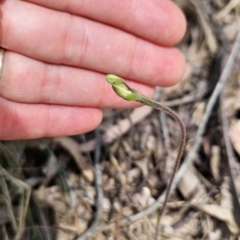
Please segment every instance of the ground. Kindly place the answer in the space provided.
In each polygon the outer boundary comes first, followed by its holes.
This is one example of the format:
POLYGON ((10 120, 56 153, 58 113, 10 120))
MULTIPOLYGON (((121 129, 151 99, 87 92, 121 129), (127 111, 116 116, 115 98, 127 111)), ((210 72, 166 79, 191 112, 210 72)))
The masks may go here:
MULTIPOLYGON (((144 106, 133 110, 104 110, 104 121, 98 129, 85 135, 27 141, 1 142, 1 165, 0 230, 1 239, 12 239, 16 235, 20 239, 55 239, 59 240, 82 239, 143 239, 154 239, 157 219, 161 214, 161 208, 166 188, 174 166, 180 139, 180 130, 178 124, 163 112, 144 106)), ((166 210, 161 219, 161 227, 158 239, 185 239, 203 239, 216 240, 239 239, 240 215, 239 197, 240 193, 240 91, 239 58, 237 54, 240 48, 239 25, 240 5, 238 0, 213 0, 203 1, 197 0, 178 0, 177 2, 184 12, 188 21, 188 27, 186 35, 178 47, 185 54, 187 65, 183 79, 177 86, 164 89, 157 89, 155 99, 175 110, 184 122, 187 132, 187 140, 180 168, 174 180, 166 210)))

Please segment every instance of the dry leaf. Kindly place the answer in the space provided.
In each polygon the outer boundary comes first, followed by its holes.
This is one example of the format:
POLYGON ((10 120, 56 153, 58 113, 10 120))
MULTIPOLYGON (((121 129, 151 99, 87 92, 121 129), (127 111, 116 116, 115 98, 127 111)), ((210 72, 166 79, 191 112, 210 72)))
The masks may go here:
POLYGON ((202 195, 205 190, 204 190, 203 186, 200 181, 196 175, 196 174, 192 167, 189 167, 187 171, 185 173, 180 181, 179 180, 178 188, 185 199, 189 199, 189 197, 192 197, 197 198, 197 197, 202 195))
POLYGON ((143 186, 141 193, 136 193, 134 196, 135 198, 139 203, 142 207, 146 207, 150 205, 156 201, 154 200, 156 199, 152 198, 151 193, 149 189, 150 188, 144 187, 143 186))
POLYGON ((238 235, 239 230, 236 223, 232 213, 232 210, 230 209, 225 208, 218 205, 210 204, 204 204, 206 205, 199 206, 195 205, 195 207, 204 212, 220 220, 225 222, 227 225, 232 234, 236 235, 237 233, 238 235))
POLYGON ((146 177, 148 174, 149 173, 148 164, 149 160, 148 162, 148 157, 146 157, 144 158, 139 160, 135 160, 134 163, 136 166, 140 168, 144 177, 146 177))
POLYGON ((212 146, 211 151, 211 156, 210 163, 211 171, 215 181, 218 182, 219 182, 220 178, 219 172, 220 156, 220 147, 218 146, 212 146))

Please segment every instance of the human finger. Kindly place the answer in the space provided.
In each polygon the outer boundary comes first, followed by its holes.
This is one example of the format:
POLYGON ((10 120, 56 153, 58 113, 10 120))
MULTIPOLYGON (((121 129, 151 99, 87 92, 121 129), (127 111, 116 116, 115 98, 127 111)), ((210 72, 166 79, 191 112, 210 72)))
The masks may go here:
POLYGON ((50 8, 89 18, 121 29, 131 33, 149 41, 166 46, 170 46, 175 44, 181 40, 185 32, 186 26, 186 21, 184 16, 180 9, 175 4, 168 0, 147 1, 143 0, 131 0, 133 1, 125 0, 121 1, 113 0, 104 0, 100 1, 90 0, 86 1, 82 0, 68 0, 70 1, 62 0, 24 0, 26 1, 50 8))
MULTIPOLYGON (((36 103, 57 104, 73 106, 98 107, 102 108, 105 107, 119 107, 124 108, 137 106, 137 104, 133 102, 127 102, 118 97, 112 90, 111 85, 106 82, 104 74, 99 73, 83 69, 76 68, 59 65, 53 65, 42 62, 8 51, 6 51, 4 55, 4 62, 0 82, 0 96, 12 101, 30 103, 36 103)), ((131 82, 130 84, 133 88, 137 89, 147 96, 152 96, 155 88, 136 82, 131 82)))
POLYGON ((0 107, 1 111, 0 118, 0 139, 4 140, 23 139, 30 139, 44 137, 48 137, 80 134, 95 129, 100 123, 102 119, 102 114, 100 110, 96 108, 87 108, 52 105, 19 103, 10 101, 0 97, 0 107))
POLYGON ((161 83, 162 86, 172 85, 180 80, 184 70, 185 62, 181 53, 177 49, 163 47, 149 42, 117 29, 79 17, 48 9, 21 1, 6 1, 3 5, 3 35, 2 44, 4 48, 26 55, 32 58, 51 63, 69 65, 106 73, 114 73, 130 79, 136 79, 143 82, 148 82, 150 78, 154 85, 161 83), (31 22, 22 20, 27 17, 31 22))

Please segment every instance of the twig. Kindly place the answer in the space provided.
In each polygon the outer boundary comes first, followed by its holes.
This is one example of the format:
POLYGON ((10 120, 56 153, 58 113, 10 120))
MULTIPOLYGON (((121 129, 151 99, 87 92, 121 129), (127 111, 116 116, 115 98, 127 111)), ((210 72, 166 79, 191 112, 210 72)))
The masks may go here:
POLYGON ((211 113, 214 106, 223 88, 224 84, 227 80, 231 72, 236 57, 239 52, 240 48, 240 31, 237 36, 229 57, 224 69, 216 86, 210 98, 205 111, 201 124, 200 124, 194 140, 194 143, 184 160, 184 162, 181 166, 173 182, 173 187, 171 188, 176 188, 177 185, 180 180, 188 168, 192 163, 195 156, 202 142, 204 132, 211 113))
POLYGON ((229 3, 215 15, 215 19, 220 20, 222 19, 230 12, 235 8, 236 8, 237 4, 238 6, 240 2, 239 0, 232 0, 228 2, 229 3))
POLYGON ((213 30, 211 23, 209 19, 209 15, 208 15, 206 10, 202 2, 201 1, 191 0, 189 1, 192 3, 196 10, 198 17, 200 21, 199 21, 201 25, 204 32, 208 48, 213 55, 217 50, 218 48, 218 44, 215 36, 213 30))
POLYGON ((95 179, 96 195, 97 193, 96 200, 96 210, 97 208, 96 215, 94 221, 91 226, 91 227, 87 229, 88 230, 79 236, 80 237, 75 238, 75 240, 84 240, 88 239, 91 235, 95 233, 99 223, 102 213, 103 190, 102 189, 102 173, 100 161, 101 145, 101 137, 98 129, 96 129, 96 145, 94 158, 95 172, 95 179))

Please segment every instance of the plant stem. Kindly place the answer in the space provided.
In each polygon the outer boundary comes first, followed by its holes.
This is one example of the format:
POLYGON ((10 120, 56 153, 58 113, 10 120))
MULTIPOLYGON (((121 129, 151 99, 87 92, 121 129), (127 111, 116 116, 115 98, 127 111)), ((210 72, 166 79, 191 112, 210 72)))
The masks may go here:
MULTIPOLYGON (((160 218, 158 218, 156 231, 155 236, 155 240, 157 240, 157 237, 159 232, 160 224, 160 220, 163 215, 166 208, 166 206, 169 196, 173 180, 175 176, 180 164, 181 158, 182 157, 186 141, 186 131, 185 126, 181 118, 171 109, 141 94, 142 98, 143 99, 138 101, 142 103, 142 104, 147 105, 156 109, 163 111, 174 119, 179 125, 181 132, 181 138, 179 147, 173 170, 170 177, 169 182, 167 186, 166 192, 166 196, 163 203, 162 207, 161 216, 160 218)), ((160 213, 159 211, 159 215, 160 217, 160 213)))
POLYGON ((155 240, 157 240, 158 235, 160 227, 160 220, 164 213, 170 192, 172 184, 181 160, 183 153, 186 141, 186 131, 185 126, 181 118, 171 109, 152 99, 147 97, 135 90, 128 86, 125 81, 121 78, 115 75, 111 74, 110 74, 106 76, 106 80, 111 84, 112 84, 113 89, 116 93, 118 95, 124 99, 128 101, 137 101, 143 104, 154 108, 158 110, 163 111, 170 116, 179 124, 181 132, 181 139, 180 144, 178 149, 178 153, 176 158, 174 167, 167 186, 165 199, 164 200, 162 208, 162 212, 158 214, 157 225, 155 236, 155 240))

